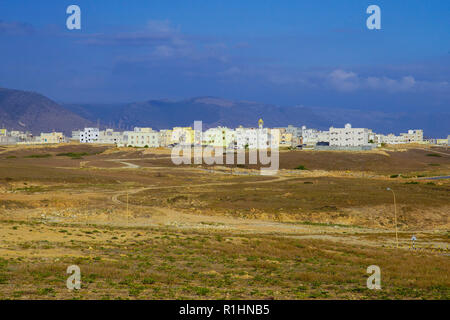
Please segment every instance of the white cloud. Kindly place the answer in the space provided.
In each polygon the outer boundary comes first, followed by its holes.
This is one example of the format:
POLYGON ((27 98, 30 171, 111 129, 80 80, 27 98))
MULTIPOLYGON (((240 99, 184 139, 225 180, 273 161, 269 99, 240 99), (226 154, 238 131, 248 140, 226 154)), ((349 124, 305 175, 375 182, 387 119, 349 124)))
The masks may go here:
POLYGON ((449 83, 444 83, 421 81, 417 81, 414 77, 409 75, 396 79, 385 77, 377 77, 373 76, 363 77, 354 72, 338 69, 331 72, 327 75, 327 83, 333 88, 339 91, 346 92, 350 92, 358 90, 369 90, 384 91, 392 93, 401 92, 405 92, 413 90, 419 90, 423 91, 439 89, 449 83))
POLYGON ((236 75, 241 73, 241 72, 240 68, 233 66, 235 67, 232 67, 224 71, 219 73, 221 75, 231 76, 236 75))
POLYGON ((176 28, 172 26, 171 22, 170 21, 166 19, 167 20, 149 20, 147 23, 147 29, 152 32, 161 33, 175 33, 179 31, 179 27, 176 28))
POLYGON ((328 76, 328 81, 333 87, 339 91, 347 92, 349 91, 353 91, 359 88, 361 84, 360 79, 357 74, 353 72, 349 72, 339 69, 332 71, 328 76))

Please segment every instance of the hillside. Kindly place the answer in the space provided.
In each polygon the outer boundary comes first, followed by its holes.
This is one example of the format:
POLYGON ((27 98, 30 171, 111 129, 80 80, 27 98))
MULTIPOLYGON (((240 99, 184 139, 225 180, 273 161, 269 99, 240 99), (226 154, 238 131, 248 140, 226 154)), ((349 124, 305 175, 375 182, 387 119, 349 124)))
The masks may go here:
POLYGON ((202 120, 204 128, 212 127, 220 125, 229 127, 246 126, 256 126, 258 118, 263 118, 267 127, 286 126, 290 124, 297 126, 306 125, 307 127, 327 130, 330 126, 341 127, 350 122, 355 127, 363 127, 370 128, 379 133, 393 133, 398 134, 409 129, 424 129, 425 136, 438 137, 447 137, 449 132, 446 124, 450 122, 450 113, 416 113, 384 112, 369 110, 363 107, 356 109, 309 107, 301 106, 282 106, 246 101, 234 101, 213 97, 198 97, 179 101, 157 100, 120 104, 74 104, 64 105, 64 107, 83 117, 101 125, 124 129, 130 129, 135 126, 148 126, 157 129, 170 128, 174 126, 191 126, 195 120, 202 120))
POLYGON ((215 97, 198 97, 176 101, 166 100, 150 100, 141 102, 106 104, 65 104, 61 105, 38 93, 0 88, 0 126, 6 128, 34 132, 32 133, 59 131, 69 133, 73 130, 89 126, 111 127, 119 130, 130 129, 136 126, 149 127, 156 129, 170 128, 176 126, 192 126, 195 120, 202 120, 204 129, 218 125, 232 127, 242 125, 247 127, 256 126, 258 118, 263 118, 267 127, 286 126, 290 124, 297 126, 305 125, 310 128, 327 129, 331 126, 341 127, 349 121, 355 127, 363 127, 370 128, 379 133, 397 133, 404 132, 408 129, 424 129, 425 136, 432 137, 445 137, 449 134, 447 125, 450 121, 450 113, 415 113, 383 112, 360 109, 329 108, 296 106, 281 106, 249 101, 233 101, 215 97))
POLYGON ((57 103, 42 95, 37 93, 10 89, 0 88, 0 126, 16 130, 29 131, 36 134, 40 132, 62 131, 66 133, 70 133, 72 129, 79 128, 92 124, 91 121, 87 120, 76 114, 62 107, 57 103))
POLYGON ((114 104, 110 105, 102 104, 69 104, 64 107, 94 122, 100 121, 100 125, 112 126, 122 129, 137 126, 148 126, 158 129, 169 128, 175 126, 191 126, 195 120, 202 120, 204 128, 213 127, 219 125, 223 126, 236 127, 240 125, 247 126, 256 126, 258 118, 264 118, 266 126, 284 126, 288 124, 300 124, 326 126, 327 122, 320 119, 312 110, 302 107, 293 107, 285 108, 268 104, 244 101, 231 101, 219 98, 209 97, 198 97, 179 101, 153 100, 123 104, 114 104))

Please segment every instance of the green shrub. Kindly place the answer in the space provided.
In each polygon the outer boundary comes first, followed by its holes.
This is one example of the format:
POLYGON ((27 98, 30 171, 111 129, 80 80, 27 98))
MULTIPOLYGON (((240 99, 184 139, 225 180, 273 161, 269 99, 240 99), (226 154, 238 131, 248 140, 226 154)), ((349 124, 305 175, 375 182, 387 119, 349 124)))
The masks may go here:
POLYGON ((155 280, 154 279, 150 277, 147 277, 143 279, 142 282, 144 284, 151 284, 155 283, 155 280))
POLYGON ((67 153, 60 153, 55 156, 65 156, 69 157, 73 159, 82 159, 82 156, 90 155, 88 153, 84 152, 77 153, 73 152, 69 152, 67 153))
POLYGON ((26 158, 46 158, 51 157, 51 154, 34 154, 30 155, 24 157, 26 158))

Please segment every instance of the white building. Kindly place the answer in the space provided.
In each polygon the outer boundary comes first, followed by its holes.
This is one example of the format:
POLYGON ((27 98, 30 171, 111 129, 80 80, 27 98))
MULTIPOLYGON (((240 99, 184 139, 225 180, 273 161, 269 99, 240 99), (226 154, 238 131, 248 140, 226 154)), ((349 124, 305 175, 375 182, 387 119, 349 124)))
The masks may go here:
POLYGON ((99 129, 97 128, 85 128, 83 132, 82 130, 80 133, 80 140, 78 140, 82 143, 96 143, 99 137, 99 129))
POLYGON ((316 129, 307 129, 306 126, 302 126, 302 138, 303 144, 310 146, 314 146, 315 145, 319 142, 330 142, 330 132, 328 131, 320 131, 316 129))
POLYGON ((330 127, 329 133, 330 137, 330 146, 352 147, 357 146, 363 146, 369 144, 369 129, 365 128, 352 128, 351 124, 347 123, 344 128, 336 128, 330 127))
POLYGON ((302 128, 293 126, 292 125, 288 125, 288 127, 286 127, 286 133, 288 133, 292 134, 292 137, 295 138, 295 137, 300 138, 302 135, 302 128))
POLYGON ((267 149, 270 144, 269 129, 263 127, 263 121, 261 118, 258 122, 258 128, 244 128, 241 126, 235 129, 235 133, 236 145, 237 148, 260 149, 267 149))
POLYGON ((136 147, 148 147, 152 148, 155 147, 159 147, 159 132, 155 131, 151 128, 143 128, 135 127, 133 131, 124 131, 121 145, 136 147))
POLYGON ((390 145, 399 144, 405 144, 406 142, 405 138, 402 136, 397 136, 391 133, 387 135, 379 134, 376 135, 377 139, 377 143, 380 144, 384 143, 385 144, 392 144, 390 145))
POLYGON ((407 144, 408 143, 423 143, 423 130, 417 129, 413 130, 408 130, 408 133, 400 133, 400 136, 403 136, 407 144))
POLYGON ((112 129, 107 129, 104 131, 100 131, 99 134, 98 138, 97 143, 102 144, 115 144, 117 145, 122 143, 123 136, 123 132, 116 132, 112 129))
POLYGON ((317 142, 330 142, 330 131, 318 131, 317 134, 317 142))
POLYGON ((318 141, 318 135, 319 131, 315 129, 307 129, 306 126, 302 126, 302 136, 303 144, 308 145, 315 145, 318 141))
POLYGON ((377 140, 376 142, 380 144, 382 143, 395 145, 394 144, 420 143, 421 143, 425 142, 423 138, 423 130, 408 130, 408 133, 402 133, 398 136, 395 135, 391 133, 387 135, 379 134, 376 135, 377 140))
POLYGON ((81 131, 79 130, 74 130, 73 132, 72 130, 72 135, 70 140, 79 142, 80 140, 80 135, 81 131))

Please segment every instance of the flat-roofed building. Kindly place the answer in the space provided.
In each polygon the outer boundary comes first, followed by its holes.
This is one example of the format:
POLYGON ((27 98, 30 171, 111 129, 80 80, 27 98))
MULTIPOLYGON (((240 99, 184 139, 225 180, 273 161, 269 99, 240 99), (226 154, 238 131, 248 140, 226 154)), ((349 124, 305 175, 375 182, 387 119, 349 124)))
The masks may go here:
MULTIPOLYGON (((269 129, 263 127, 263 122, 262 118, 258 122, 258 128, 244 128, 241 126, 235 129, 235 133, 236 145, 237 148, 260 149, 266 149, 270 147, 271 139, 270 141, 269 129)), ((279 134, 278 137, 279 140, 279 134)))
POLYGON ((329 134, 330 138, 329 143, 330 141, 330 146, 351 147, 358 146, 364 146, 369 144, 369 129, 365 128, 352 128, 351 124, 347 123, 343 128, 338 128, 330 127, 329 134))
POLYGON ((70 139, 71 141, 75 141, 80 142, 80 136, 81 130, 73 130, 71 134, 71 138, 70 139))
POLYGON ((286 133, 288 133, 292 134, 292 137, 298 137, 298 138, 302 136, 302 128, 300 127, 296 127, 292 125, 288 125, 285 129, 286 129, 286 133))
POLYGON ((407 144, 408 143, 423 143, 423 130, 419 129, 414 129, 416 130, 408 130, 408 132, 406 133, 400 133, 400 136, 403 136, 407 144))
POLYGON ((159 147, 159 132, 155 131, 151 128, 145 128, 135 127, 133 131, 126 131, 123 133, 122 144, 126 146, 139 147, 147 147, 152 148, 159 147))
POLYGON ((172 131, 172 143, 176 143, 184 145, 193 144, 194 144, 195 140, 195 131, 191 128, 193 127, 174 127, 172 131))
POLYGON ((66 140, 64 134, 61 132, 52 132, 50 133, 41 133, 37 140, 37 142, 39 142, 43 144, 54 144, 66 142, 66 140))
POLYGON ((312 129, 314 128, 309 129, 305 126, 302 126, 302 143, 306 145, 315 145, 318 141, 318 135, 319 131, 316 129, 312 129))
MULTIPOLYGON (((279 144, 280 146, 291 147, 293 146, 293 137, 292 133, 289 133, 285 131, 283 133, 283 130, 279 130, 279 144)), ((274 130, 273 128, 271 131, 274 130)))
POLYGON ((217 127, 215 128, 211 128, 205 131, 202 135, 202 144, 216 147, 229 148, 233 148, 235 144, 235 130, 225 127, 217 127))
POLYGON ((159 131, 159 145, 163 147, 166 147, 174 143, 173 139, 172 138, 173 131, 172 130, 164 129, 159 131))
POLYGON ((98 138, 97 143, 102 144, 113 144, 118 145, 122 143, 123 134, 124 133, 115 131, 112 129, 107 129, 103 131, 99 131, 99 135, 98 138))
POLYGON ((83 132, 82 130, 80 133, 80 142, 83 143, 95 143, 98 141, 99 135, 99 129, 97 128, 85 128, 83 132))

